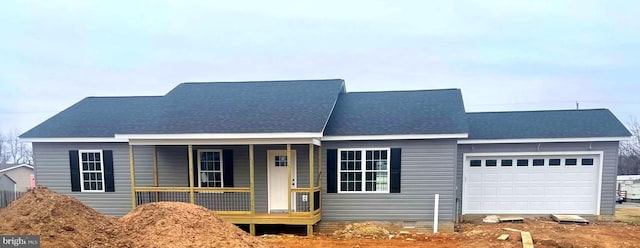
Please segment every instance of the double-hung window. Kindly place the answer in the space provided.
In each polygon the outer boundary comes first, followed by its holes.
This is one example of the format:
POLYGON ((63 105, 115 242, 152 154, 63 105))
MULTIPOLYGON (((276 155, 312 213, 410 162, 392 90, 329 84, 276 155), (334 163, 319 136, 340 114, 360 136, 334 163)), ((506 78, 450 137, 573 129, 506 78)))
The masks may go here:
POLYGON ((223 187, 222 167, 222 163, 223 159, 221 150, 198 150, 198 159, 199 181, 198 187, 223 187))
POLYGON ((389 187, 390 148, 376 148, 372 149, 339 149, 339 166, 338 170, 339 188, 338 192, 342 193, 355 192, 368 192, 389 193, 389 187))
POLYGON ((103 156, 102 150, 79 150, 79 160, 81 187, 81 192, 104 192, 105 188, 103 156))

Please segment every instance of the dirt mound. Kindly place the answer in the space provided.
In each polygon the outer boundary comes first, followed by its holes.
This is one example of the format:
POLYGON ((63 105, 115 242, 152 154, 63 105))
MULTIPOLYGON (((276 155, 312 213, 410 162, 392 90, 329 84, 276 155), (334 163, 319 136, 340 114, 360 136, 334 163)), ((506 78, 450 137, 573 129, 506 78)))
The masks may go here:
POLYGON ((366 222, 364 223, 355 223, 346 225, 344 229, 333 232, 335 236, 346 238, 365 238, 384 239, 388 239, 390 232, 385 228, 375 224, 375 223, 366 222))
POLYGON ((121 234, 118 246, 123 247, 271 247, 255 237, 251 236, 234 225, 223 221, 213 212, 203 207, 186 203, 168 202, 162 202, 141 205, 118 220, 121 234))
POLYGON ((81 202, 73 197, 56 193, 42 186, 38 186, 28 192, 5 208, 0 209, 0 234, 41 235, 41 240, 43 247, 112 247, 115 232, 114 227, 115 220, 105 216, 81 202))

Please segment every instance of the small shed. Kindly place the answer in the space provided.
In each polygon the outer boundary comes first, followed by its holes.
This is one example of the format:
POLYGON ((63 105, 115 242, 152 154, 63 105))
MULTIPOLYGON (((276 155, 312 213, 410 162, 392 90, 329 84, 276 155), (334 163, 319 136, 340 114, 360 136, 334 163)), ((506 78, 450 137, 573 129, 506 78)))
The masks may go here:
POLYGON ((626 200, 640 201, 640 175, 621 175, 617 177, 617 190, 622 192, 626 192, 626 200))
POLYGON ((1 176, 0 174, 0 208, 6 207, 8 204, 17 198, 16 183, 16 181, 14 180, 6 174, 2 174, 1 176))

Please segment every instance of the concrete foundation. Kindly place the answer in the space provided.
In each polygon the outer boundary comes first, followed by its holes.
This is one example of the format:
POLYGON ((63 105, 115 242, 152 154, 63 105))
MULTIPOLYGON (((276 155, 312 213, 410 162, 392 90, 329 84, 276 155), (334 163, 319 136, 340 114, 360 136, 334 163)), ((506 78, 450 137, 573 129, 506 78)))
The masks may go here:
MULTIPOLYGON (((330 221, 322 220, 316 225, 315 231, 321 233, 332 233, 338 230, 343 229, 346 225, 356 223, 362 223, 367 222, 374 223, 378 225, 383 227, 392 232, 407 231, 429 233, 433 233, 433 222, 425 221, 330 221)), ((455 224, 452 222, 440 222, 438 232, 442 232, 449 233, 454 232, 455 224)))

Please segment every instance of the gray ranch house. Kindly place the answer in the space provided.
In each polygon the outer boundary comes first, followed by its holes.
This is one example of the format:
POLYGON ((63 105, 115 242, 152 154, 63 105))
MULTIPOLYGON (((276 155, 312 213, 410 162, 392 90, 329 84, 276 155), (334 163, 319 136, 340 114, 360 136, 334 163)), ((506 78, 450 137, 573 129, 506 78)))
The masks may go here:
POLYGON ((400 227, 429 228, 434 224, 435 194, 439 195, 438 217, 440 228, 452 230, 455 222, 474 215, 497 214, 578 214, 595 219, 612 219, 614 214, 618 149, 619 141, 627 139, 631 134, 610 111, 605 109, 474 113, 466 113, 460 89, 371 92, 347 92, 343 79, 289 81, 192 83, 181 84, 163 96, 119 97, 88 97, 23 134, 20 139, 33 143, 36 181, 58 192, 74 196, 105 214, 121 216, 140 204, 161 201, 177 201, 194 203, 213 210, 230 223, 249 225, 251 234, 259 224, 306 225, 310 235, 315 227, 328 228, 350 222, 377 221, 400 227))

